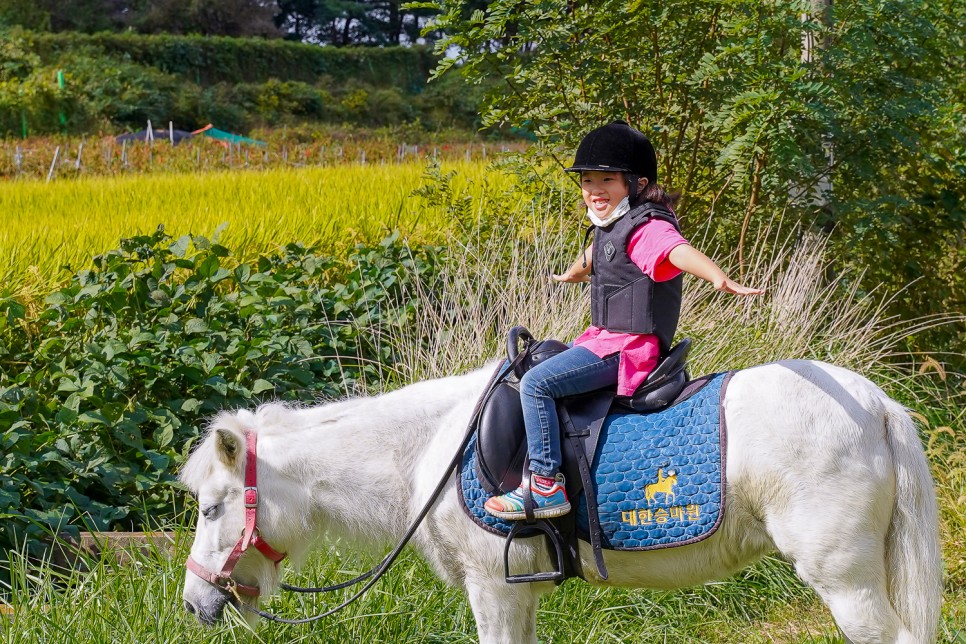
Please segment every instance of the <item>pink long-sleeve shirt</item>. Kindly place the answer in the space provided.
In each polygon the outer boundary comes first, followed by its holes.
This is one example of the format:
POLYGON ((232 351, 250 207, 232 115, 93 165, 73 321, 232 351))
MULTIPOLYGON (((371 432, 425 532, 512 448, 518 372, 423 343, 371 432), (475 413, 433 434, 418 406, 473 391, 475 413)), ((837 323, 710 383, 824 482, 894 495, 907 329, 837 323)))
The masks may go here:
MULTIPOLYGON (((657 336, 650 334, 615 333, 595 326, 591 326, 574 341, 574 346, 582 346, 601 358, 620 352, 617 393, 622 396, 630 396, 656 366, 660 358, 660 346, 657 336)), ((671 250, 679 245, 688 243, 669 222, 657 219, 651 219, 632 232, 628 244, 628 255, 639 268, 656 282, 672 279, 682 272, 667 260, 671 250)))

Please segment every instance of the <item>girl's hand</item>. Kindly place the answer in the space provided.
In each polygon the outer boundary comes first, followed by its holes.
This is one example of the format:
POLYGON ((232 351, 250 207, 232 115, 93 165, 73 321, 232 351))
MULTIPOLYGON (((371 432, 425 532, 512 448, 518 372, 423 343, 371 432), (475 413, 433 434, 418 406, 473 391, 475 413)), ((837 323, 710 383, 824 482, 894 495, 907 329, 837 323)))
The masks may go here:
POLYGON ((552 274, 551 278, 556 281, 566 283, 572 283, 589 282, 591 278, 587 275, 573 274, 570 272, 560 274, 552 274))
POLYGON ((732 294, 745 296, 752 295, 759 295, 765 293, 764 289, 752 288, 743 286, 735 282, 727 277, 720 281, 720 284, 717 280, 714 285, 717 290, 732 294))

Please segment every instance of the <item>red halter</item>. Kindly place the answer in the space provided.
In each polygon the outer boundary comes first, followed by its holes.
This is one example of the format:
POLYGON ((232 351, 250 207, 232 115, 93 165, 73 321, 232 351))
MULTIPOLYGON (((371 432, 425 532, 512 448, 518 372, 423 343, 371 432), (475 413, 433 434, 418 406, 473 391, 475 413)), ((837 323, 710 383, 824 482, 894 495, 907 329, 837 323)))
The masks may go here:
POLYGON ((256 525, 258 500, 257 479, 256 467, 257 463, 256 452, 257 434, 253 432, 245 432, 246 442, 246 466, 244 495, 245 507, 245 526, 242 534, 219 573, 213 571, 203 566, 189 556, 187 563, 187 569, 199 577, 215 586, 236 596, 240 594, 255 597, 259 596, 260 591, 258 586, 242 584, 232 579, 231 575, 239 559, 249 546, 253 546, 277 566, 287 555, 277 551, 261 538, 256 525))

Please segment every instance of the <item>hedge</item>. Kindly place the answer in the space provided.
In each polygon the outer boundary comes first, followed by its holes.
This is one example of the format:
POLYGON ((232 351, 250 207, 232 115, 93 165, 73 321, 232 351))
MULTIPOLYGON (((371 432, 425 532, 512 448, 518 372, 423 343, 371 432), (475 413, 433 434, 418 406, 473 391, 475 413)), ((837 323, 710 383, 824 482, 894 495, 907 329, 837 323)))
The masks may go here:
POLYGON ((26 33, 29 46, 46 64, 54 64, 65 55, 81 50, 89 50, 120 60, 153 67, 206 87, 219 83, 256 83, 275 78, 313 83, 326 76, 338 82, 354 80, 378 87, 398 87, 409 93, 417 93, 422 90, 437 60, 430 49, 425 47, 352 47, 346 48, 324 47, 281 40, 268 40, 245 38, 101 33, 92 35, 75 33, 26 33))
POLYGON ((269 400, 314 402, 364 389, 366 383, 381 381, 397 360, 385 333, 404 330, 411 309, 397 304, 416 279, 428 286, 436 270, 437 248, 407 247, 391 236, 374 247, 359 246, 348 258, 335 259, 295 243, 252 264, 232 262, 230 250, 201 236, 172 239, 159 229, 155 234, 123 240, 119 249, 95 258, 94 268, 77 273, 69 285, 50 295, 40 314, 29 314, 16 300, 0 298, 0 495, 0 552, 25 542, 37 549, 46 533, 78 530, 141 529, 151 522, 174 517, 180 496, 172 486, 178 464, 209 418, 219 410, 247 407, 269 400))

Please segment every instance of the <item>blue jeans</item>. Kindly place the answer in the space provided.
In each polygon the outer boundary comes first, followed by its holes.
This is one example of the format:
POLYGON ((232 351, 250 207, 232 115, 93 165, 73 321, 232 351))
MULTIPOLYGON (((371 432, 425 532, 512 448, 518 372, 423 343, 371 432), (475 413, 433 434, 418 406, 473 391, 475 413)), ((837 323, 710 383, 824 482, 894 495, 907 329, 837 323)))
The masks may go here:
POLYGON ((554 399, 566 396, 579 394, 614 385, 618 378, 619 352, 602 359, 587 349, 578 346, 559 353, 531 368, 521 379, 520 389, 530 462, 530 470, 537 475, 551 477, 559 470, 562 461, 559 422, 554 399))

